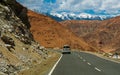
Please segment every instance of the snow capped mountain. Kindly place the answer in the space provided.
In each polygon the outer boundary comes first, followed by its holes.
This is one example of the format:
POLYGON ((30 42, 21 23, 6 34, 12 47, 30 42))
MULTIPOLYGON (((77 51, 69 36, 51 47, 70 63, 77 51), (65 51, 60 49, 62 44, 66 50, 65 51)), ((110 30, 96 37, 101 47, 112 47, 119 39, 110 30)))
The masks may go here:
POLYGON ((117 16, 115 15, 93 15, 86 13, 78 13, 64 12, 42 12, 39 10, 33 9, 34 12, 35 10, 35 12, 43 14, 52 18, 57 21, 71 20, 104 20, 117 16))
POLYGON ((107 15, 109 16, 103 15, 93 15, 85 13, 76 14, 72 13, 63 12, 61 13, 48 13, 45 15, 49 16, 54 19, 58 21, 69 20, 103 20, 108 19, 114 17, 112 16, 111 16, 107 15))
POLYGON ((104 20, 117 16, 115 15, 93 15, 85 13, 79 13, 78 15, 78 13, 64 12, 59 12, 61 13, 55 12, 49 12, 45 13, 47 12, 42 12, 39 10, 32 10, 38 13, 40 13, 50 17, 57 21, 71 20, 104 20))

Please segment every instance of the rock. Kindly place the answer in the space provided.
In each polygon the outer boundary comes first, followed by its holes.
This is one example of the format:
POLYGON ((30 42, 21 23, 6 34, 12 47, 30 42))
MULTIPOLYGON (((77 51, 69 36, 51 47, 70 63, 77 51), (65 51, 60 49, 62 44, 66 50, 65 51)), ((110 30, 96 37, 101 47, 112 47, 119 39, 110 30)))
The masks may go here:
POLYGON ((0 52, 0 58, 4 57, 3 56, 2 52, 0 52))
POLYGON ((40 46, 40 49, 45 49, 45 47, 44 46, 40 46))
POLYGON ((7 71, 9 73, 13 73, 18 70, 14 65, 6 65, 8 66, 7 71))
POLYGON ((8 44, 14 46, 15 46, 14 40, 13 39, 9 37, 4 35, 4 36, 1 37, 2 41, 6 44, 8 44))
POLYGON ((14 46, 7 44, 5 44, 5 47, 11 52, 13 51, 10 49, 14 49, 15 50, 14 46))
POLYGON ((14 46, 15 46, 14 40, 13 39, 9 37, 4 35, 4 36, 1 37, 1 40, 5 43, 5 47, 11 52, 13 51, 10 49, 14 49, 15 50, 14 46))
POLYGON ((8 70, 5 68, 7 68, 7 64, 5 60, 2 60, 0 63, 0 71, 4 73, 8 70))
POLYGON ((29 48, 24 47, 23 50, 25 51, 29 49, 29 48))

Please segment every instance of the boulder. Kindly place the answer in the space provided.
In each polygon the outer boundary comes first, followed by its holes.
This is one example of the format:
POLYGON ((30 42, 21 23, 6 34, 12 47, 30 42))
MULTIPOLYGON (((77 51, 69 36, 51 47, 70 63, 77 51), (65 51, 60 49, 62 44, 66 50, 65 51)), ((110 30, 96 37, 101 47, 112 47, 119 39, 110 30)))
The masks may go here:
POLYGON ((7 44, 14 46, 15 46, 14 40, 11 38, 7 36, 3 35, 1 38, 4 43, 7 44))

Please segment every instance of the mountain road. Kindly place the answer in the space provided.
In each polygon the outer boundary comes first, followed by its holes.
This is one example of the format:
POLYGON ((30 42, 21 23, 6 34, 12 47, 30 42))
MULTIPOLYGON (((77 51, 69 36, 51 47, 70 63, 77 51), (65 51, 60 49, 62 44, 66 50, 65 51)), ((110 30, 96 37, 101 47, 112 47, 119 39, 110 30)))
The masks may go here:
POLYGON ((51 75, 120 75, 120 64, 118 63, 117 63, 103 59, 91 54, 82 52, 73 52, 70 54, 64 54, 54 70, 51 75))

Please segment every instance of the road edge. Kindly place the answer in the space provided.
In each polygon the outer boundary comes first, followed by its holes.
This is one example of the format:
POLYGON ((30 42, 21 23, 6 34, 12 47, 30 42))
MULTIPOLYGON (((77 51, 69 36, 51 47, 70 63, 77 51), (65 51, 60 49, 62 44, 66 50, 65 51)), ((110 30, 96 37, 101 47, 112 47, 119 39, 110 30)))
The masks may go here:
POLYGON ((87 52, 83 52, 83 51, 81 52, 86 53, 94 55, 102 59, 109 61, 116 63, 118 63, 119 65, 120 62, 118 61, 113 60, 107 57, 103 56, 99 54, 98 55, 95 53, 87 52))
POLYGON ((61 59, 63 55, 61 54, 60 58, 58 60, 53 67, 48 74, 49 75, 51 75, 59 62, 61 59))

